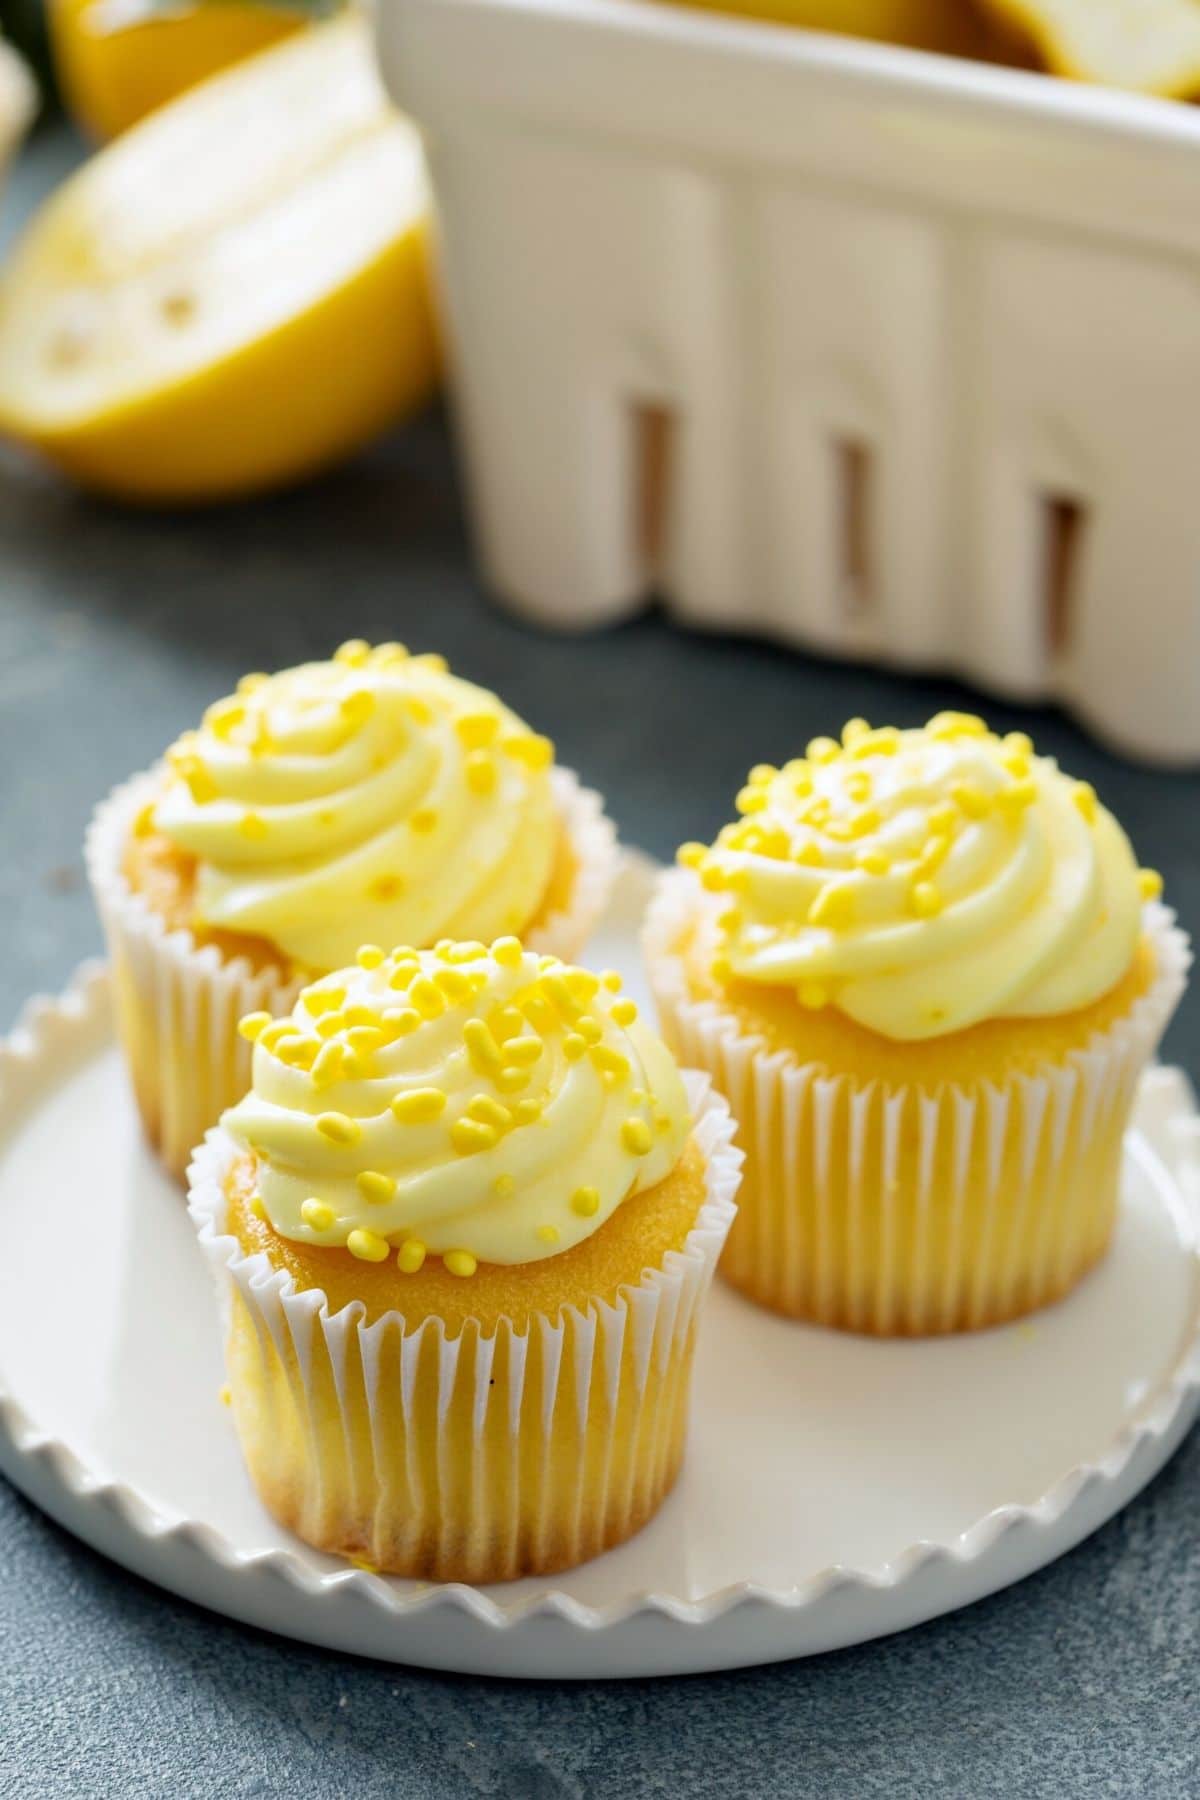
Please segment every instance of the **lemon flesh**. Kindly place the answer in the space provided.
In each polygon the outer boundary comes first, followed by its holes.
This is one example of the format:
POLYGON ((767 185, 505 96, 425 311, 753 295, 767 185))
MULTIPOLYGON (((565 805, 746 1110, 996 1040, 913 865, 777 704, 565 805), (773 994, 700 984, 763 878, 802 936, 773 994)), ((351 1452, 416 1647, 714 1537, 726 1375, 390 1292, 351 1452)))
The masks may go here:
POLYGON ((437 378, 436 340, 426 278, 426 197, 420 145, 414 130, 389 108, 361 19, 346 19, 302 34, 214 78, 153 115, 94 158, 51 199, 20 244, 0 290, 0 428, 38 449, 83 483, 111 494, 148 501, 195 501, 236 495, 294 479, 348 452, 427 398, 437 378))
POLYGON ((1200 0, 984 0, 991 12, 1028 42, 1051 71, 1075 79, 1183 99, 1200 93, 1200 0))

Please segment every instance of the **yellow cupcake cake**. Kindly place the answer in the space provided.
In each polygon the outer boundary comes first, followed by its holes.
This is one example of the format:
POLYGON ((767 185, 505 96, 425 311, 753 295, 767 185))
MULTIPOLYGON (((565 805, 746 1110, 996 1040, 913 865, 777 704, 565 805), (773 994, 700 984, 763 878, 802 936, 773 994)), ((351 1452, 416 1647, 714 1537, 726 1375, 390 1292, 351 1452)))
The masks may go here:
POLYGON ((243 1014, 289 1007, 303 980, 346 964, 364 940, 431 945, 443 937, 483 939, 517 931, 541 952, 574 957, 603 909, 615 867, 615 836, 598 799, 553 762, 553 748, 491 694, 450 674, 442 658, 353 641, 330 661, 242 679, 235 694, 210 706, 200 729, 184 734, 159 767, 123 786, 98 811, 89 834, 88 865, 113 961, 119 1024, 147 1134, 180 1178, 194 1145, 248 1084, 249 1055, 235 1028, 243 1014))
POLYGON ((708 847, 688 844, 660 888, 647 922, 646 956, 667 1042, 691 1065, 708 1070, 733 1107, 747 1159, 740 1209, 722 1271, 761 1305, 828 1325, 892 1336, 986 1327, 1063 1296, 1106 1251, 1117 1209, 1123 1138, 1137 1082, 1183 990, 1187 944, 1158 900, 1159 877, 1137 867, 1125 834, 1088 785, 1071 779, 1018 732, 999 738, 974 716, 946 712, 918 731, 848 724, 840 742, 820 737, 785 768, 756 766, 737 800, 741 816, 708 847))
POLYGON ((675 1480, 684 1446, 690 1364, 699 1306, 733 1215, 738 1163, 728 1111, 702 1078, 684 1076, 618 981, 536 955, 508 936, 491 944, 442 942, 434 951, 361 949, 354 966, 306 987, 288 1018, 244 1021, 254 1045, 253 1088, 210 1134, 191 1168, 190 1212, 228 1298, 227 1353, 232 1407, 248 1469, 269 1511, 311 1544, 390 1572, 446 1580, 491 1581, 567 1567, 625 1539, 652 1516, 675 1480))

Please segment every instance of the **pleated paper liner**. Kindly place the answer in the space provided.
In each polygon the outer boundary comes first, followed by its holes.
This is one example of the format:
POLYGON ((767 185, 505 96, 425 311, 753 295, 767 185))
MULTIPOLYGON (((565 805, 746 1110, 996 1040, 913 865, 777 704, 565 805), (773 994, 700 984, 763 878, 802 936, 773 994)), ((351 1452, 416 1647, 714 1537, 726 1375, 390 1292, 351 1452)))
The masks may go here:
POLYGON ((1145 908, 1145 926, 1157 960, 1154 980, 1123 1018, 1042 1070, 969 1085, 860 1082, 851 1071, 831 1073, 786 1049, 773 1051, 716 1001, 692 999, 678 945, 707 897, 690 871, 672 871, 663 876, 647 916, 644 949, 664 1036, 681 1062, 707 1072, 730 1103, 746 1155, 739 1211, 721 1267, 728 1280, 764 1307, 823 1325, 881 1335, 923 1335, 982 1328, 1029 1312, 1066 1294, 1106 1251, 1115 1220, 1122 1167, 1122 1144, 1138 1082, 1183 991, 1191 951, 1171 912, 1157 904, 1145 908))
POLYGON ((694 1138, 704 1157, 706 1196, 684 1244, 612 1301, 567 1307, 518 1331, 503 1318, 489 1335, 474 1321, 451 1339, 440 1320, 426 1319, 411 1330, 396 1310, 368 1324, 360 1302, 331 1314, 320 1290, 297 1292, 292 1278, 227 1235, 224 1179, 237 1146, 220 1127, 211 1131, 191 1167, 190 1210, 221 1295, 233 1409, 247 1465, 265 1505, 279 1521, 319 1549, 360 1558, 383 1571, 430 1579, 487 1582, 571 1567, 628 1538, 652 1517, 676 1480, 684 1448, 691 1364, 698 1314, 732 1220, 741 1156, 732 1146, 733 1120, 705 1077, 686 1074, 694 1138))
MULTIPOLYGON (((244 957, 227 958, 215 945, 198 946, 190 930, 172 930, 125 878, 122 862, 133 823, 144 804, 161 789, 162 772, 156 768, 118 787, 95 811, 86 839, 86 864, 112 961, 116 1018, 145 1132, 169 1171, 182 1185, 193 1149, 226 1108, 240 1099, 250 1083, 251 1047, 236 1034, 237 1021, 247 1013, 262 1010, 278 1015, 291 1010, 303 984, 276 967, 256 971, 244 957)), ((537 951, 574 961, 604 911, 620 860, 615 831, 598 795, 582 786, 571 771, 555 767, 552 776, 557 807, 569 840, 575 866, 569 905, 550 914, 527 933, 526 942, 537 951)))

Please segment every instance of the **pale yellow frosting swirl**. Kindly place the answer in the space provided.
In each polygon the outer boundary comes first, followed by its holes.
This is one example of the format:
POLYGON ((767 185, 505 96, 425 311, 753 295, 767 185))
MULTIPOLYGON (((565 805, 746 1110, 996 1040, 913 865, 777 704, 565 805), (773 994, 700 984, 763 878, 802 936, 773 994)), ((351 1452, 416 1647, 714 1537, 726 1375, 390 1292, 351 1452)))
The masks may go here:
POLYGON ((527 1264, 564 1251, 597 1230, 627 1196, 661 1181, 681 1156, 689 1125, 684 1087, 671 1055, 620 991, 619 976, 600 976, 524 951, 514 937, 493 944, 443 944, 433 951, 361 949, 358 964, 307 987, 287 1021, 252 1015, 242 1032, 255 1040, 252 1090, 222 1121, 235 1140, 258 1154, 261 1205, 277 1233, 312 1244, 345 1246, 365 1260, 383 1260, 395 1250, 401 1269, 416 1270, 428 1252, 442 1254, 453 1273, 470 1275, 478 1262, 527 1264))
POLYGON ((330 661, 244 679, 236 695, 209 708, 202 728, 180 740, 168 757, 170 779, 153 812, 153 825, 198 859, 196 922, 266 938, 310 970, 327 970, 347 963, 364 940, 429 944, 444 936, 483 938, 524 929, 537 912, 552 870, 558 829, 550 776, 553 748, 489 693, 449 674, 441 657, 409 657, 400 645, 369 647, 355 640, 330 661))
POLYGON ((738 799, 743 819, 721 831, 714 846, 685 845, 680 860, 698 869, 706 888, 728 894, 718 972, 761 984, 793 986, 805 1006, 831 1006, 888 1038, 911 1041, 950 1033, 986 1019, 1061 1014, 1086 1006, 1110 990, 1129 968, 1141 930, 1142 902, 1162 886, 1152 871, 1139 871, 1127 838, 1089 785, 1072 780, 1019 733, 1000 738, 973 716, 948 712, 918 730, 871 729, 861 720, 847 726, 842 742, 814 739, 805 757, 778 769, 758 766, 738 799))

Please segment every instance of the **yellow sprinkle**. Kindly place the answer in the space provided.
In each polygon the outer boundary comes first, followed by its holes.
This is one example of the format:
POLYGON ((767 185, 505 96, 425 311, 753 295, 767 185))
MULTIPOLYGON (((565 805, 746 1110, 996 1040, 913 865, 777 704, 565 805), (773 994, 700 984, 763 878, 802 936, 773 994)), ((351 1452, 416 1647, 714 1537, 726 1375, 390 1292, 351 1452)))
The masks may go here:
POLYGON ((459 1249, 446 1252, 443 1259, 444 1266, 451 1274, 460 1278, 469 1278, 475 1274, 478 1266, 477 1259, 469 1251, 459 1249))
POLYGON ((1014 779, 1025 779, 1031 774, 1032 764, 1029 756, 1021 753, 1010 752, 1001 756, 1001 765, 1014 779))
POLYGON ((873 807, 863 807, 852 814, 848 822, 851 837, 862 837, 878 830, 881 822, 879 812, 873 807))
POLYGON ((243 676, 237 683, 236 688, 237 693, 244 696, 251 695, 269 684, 270 678, 266 673, 258 672, 253 672, 243 676))
POLYGON ((738 811, 744 814, 752 814, 764 810, 768 804, 768 797, 761 789, 751 786, 745 786, 737 794, 735 803, 738 811))
POLYGON ((414 980, 408 990, 408 998, 424 1019, 431 1020, 439 1017, 446 1011, 446 999, 431 977, 421 974, 414 980))
POLYGON ((621 998, 613 1002, 609 1010, 614 1023, 623 1028, 634 1024, 638 1017, 638 1010, 634 1001, 628 998, 621 998))
POLYGON ((1151 868, 1144 868, 1138 871, 1138 884, 1140 894, 1143 900, 1152 901, 1159 898, 1163 890, 1163 877, 1158 871, 1151 868))
POLYGON ((424 699, 415 694, 407 697, 405 703, 407 711, 414 722, 420 725, 427 725, 431 723, 433 715, 430 707, 424 699))
POLYGON ((370 647, 361 637, 343 642, 334 653, 333 661, 347 667, 356 668, 363 666, 367 661, 370 647))
POLYGON ((856 717, 847 722, 842 731, 842 744, 847 748, 870 734, 871 729, 869 723, 861 717, 856 717))
POLYGON ((441 1089, 434 1087, 423 1087, 409 1090, 395 1096, 390 1103, 390 1110, 398 1122, 411 1124, 429 1122, 440 1116, 447 1104, 447 1096, 441 1089))
POLYGON ((402 663, 408 660, 409 654, 407 647, 400 642, 388 641, 380 644, 372 650, 369 660, 372 665, 386 669, 402 663))
POLYGON ((813 979, 800 983, 797 989, 797 997, 801 1005, 810 1010, 819 1010, 829 1003, 829 989, 823 984, 813 979))
POLYGON ((272 1051, 281 1039, 291 1033, 292 1028, 290 1019, 281 1019, 273 1022, 260 1032, 258 1040, 265 1049, 272 1051))
POLYGON ((268 836, 268 828, 266 823, 258 813, 248 809, 243 814, 238 822, 237 829, 240 835, 250 841, 261 841, 268 836))
POLYGON ((499 731, 499 720, 494 713, 479 712, 461 715, 455 722, 455 729, 464 749, 471 750, 482 748, 493 743, 499 731))
POLYGON ((348 694, 341 700, 339 710, 344 721, 351 730, 357 731, 370 719, 376 709, 376 701, 373 693, 365 689, 357 689, 348 694))
POLYGON ((287 1066, 303 1069, 311 1069, 318 1053, 318 1046, 315 1040, 300 1033, 293 1033, 279 1040, 275 1047, 275 1056, 287 1066))
POLYGON ((400 897, 405 890, 404 878, 394 872, 376 877, 367 885, 366 896, 369 900, 380 903, 388 903, 400 897))
POLYGON ((930 833, 952 835, 958 826, 958 809, 948 800, 931 808, 927 815, 927 825, 930 833))
POLYGON ((350 1232, 347 1238, 347 1247, 352 1255, 361 1260, 377 1263, 386 1260, 389 1254, 390 1248, 385 1238, 365 1228, 356 1228, 350 1232))
POLYGON ((514 1123, 513 1115, 509 1109, 493 1097, 482 1093, 473 1097, 466 1110, 469 1118, 492 1127, 501 1133, 511 1129, 514 1123))
POLYGON ((600 1195, 595 1187, 583 1186, 576 1189, 571 1196, 570 1206, 579 1215, 585 1217, 594 1216, 600 1205, 600 1195))
POLYGON ((424 1264, 427 1253, 425 1244, 416 1238, 404 1240, 397 1254, 397 1262, 402 1272, 410 1274, 418 1272, 424 1264))
POLYGON ((995 803, 994 798, 979 788, 976 784, 968 782, 958 782, 953 784, 950 791, 952 798, 960 810, 970 818, 978 820, 988 816, 993 812, 995 803))
POLYGON ((512 970, 520 966, 523 955, 523 946, 516 936, 507 936, 495 940, 491 947, 491 955, 501 967, 512 970))
POLYGON ((526 1069, 536 1063, 542 1053, 543 1045, 539 1037, 532 1035, 522 1035, 507 1039, 503 1046, 503 1057, 505 1064, 512 1064, 526 1069))
POLYGON ((586 1015, 578 1020, 576 1026, 577 1034, 582 1037, 587 1045, 592 1046, 600 1042, 602 1037, 602 1029, 598 1021, 590 1016, 586 1015))
POLYGON ((647 1154, 652 1147, 653 1140, 651 1131, 645 1120, 635 1117, 630 1117, 623 1122, 620 1133, 622 1146, 630 1154, 639 1156, 647 1154))
POLYGON ((825 826, 830 819, 832 808, 830 800, 825 796, 817 796, 801 809, 800 817, 803 822, 817 828, 825 826))
POLYGON ((590 1050, 590 1057, 593 1064, 601 1074, 622 1080, 630 1074, 630 1064, 628 1058, 620 1052, 604 1044, 597 1044, 590 1050))
POLYGON ((410 987, 420 970, 420 963, 404 961, 388 976, 388 987, 394 991, 405 991, 410 987))
POLYGON ((336 1216, 332 1207, 326 1203, 316 1198, 308 1198, 303 1202, 300 1210, 303 1222, 315 1231, 327 1231, 334 1225, 336 1216))
POLYGON ((887 873, 891 865, 886 853, 878 849, 861 849, 855 853, 855 863, 858 868, 871 875, 879 876, 887 873))
POLYGON ((1008 809, 1023 809, 1034 803, 1037 798, 1037 785, 1033 778, 1011 782, 1007 787, 1001 789, 997 797, 998 804, 1008 809))
POLYGON ((243 1016, 240 1020, 237 1028, 239 1033, 244 1039, 253 1042, 260 1037, 262 1033, 272 1022, 270 1013, 263 1011, 256 1011, 243 1016))
POLYGON ((554 757, 554 746, 549 738, 531 733, 522 736, 506 739, 501 747, 513 759, 522 763, 532 771, 540 771, 549 767, 554 757))
POLYGON ((572 1032, 565 1035, 563 1039, 563 1053, 566 1059, 571 1062, 578 1061, 586 1054, 588 1047, 586 1039, 577 1032, 572 1032))
POLYGON ((794 850, 792 858, 793 862, 800 866, 816 867, 822 865, 823 857, 819 846, 813 839, 807 839, 794 850))
POLYGON ((543 1224, 537 1228, 536 1233, 539 1240, 547 1244, 555 1244, 560 1240, 560 1233, 558 1228, 551 1224, 543 1224))
POLYGON ((540 1117, 543 1110, 544 1100, 535 1096, 531 1096, 517 1102, 513 1109, 516 1122, 521 1125, 526 1125, 534 1122, 540 1117))
POLYGON ((317 1116, 315 1123, 317 1130, 334 1144, 347 1146, 358 1142, 362 1135, 362 1128, 360 1124, 346 1115, 338 1112, 327 1112, 317 1116))
POLYGON ((266 1221, 268 1216, 261 1194, 255 1193, 251 1198, 249 1205, 252 1216, 261 1221, 266 1221))
POLYGON ((366 971, 372 970, 380 966, 384 959, 384 951, 376 944, 363 944, 356 953, 356 961, 359 967, 366 971))
POLYGON ((227 740, 235 729, 246 719, 246 708, 233 698, 227 698, 211 704, 204 713, 204 724, 217 738, 223 741, 227 740))
POLYGON ((850 749, 850 753, 856 760, 876 755, 891 756, 899 751, 901 744, 901 735, 896 727, 888 726, 875 729, 857 738, 850 749))
POLYGON ((397 1184, 394 1179, 380 1172, 372 1170, 363 1170, 356 1176, 356 1185, 369 1204, 383 1204, 389 1202, 395 1195, 397 1184))
POLYGON ((977 716, 955 711, 943 711, 930 719, 926 727, 927 734, 936 739, 951 740, 967 737, 985 737, 989 734, 985 722, 977 716))
POLYGON ((346 1027, 346 1020, 344 1014, 337 1012, 329 1012, 317 1019, 315 1029, 320 1037, 327 1040, 341 1032, 346 1027))
POLYGON ((432 979, 451 1004, 457 1004, 471 997, 472 993, 472 986, 466 975, 460 969, 453 967, 446 967, 438 970, 432 979))
POLYGON ((420 834, 430 834, 436 829, 438 822, 438 813, 434 808, 428 807, 416 809, 412 814, 409 822, 412 830, 420 834))
POLYGON ((330 989, 314 986, 305 990, 300 997, 300 1003, 310 1015, 319 1015, 341 1005, 345 997, 345 989, 330 989))
POLYGON ((485 750, 473 750, 465 758, 464 771, 467 785, 474 794, 483 795, 491 793, 496 786, 497 776, 496 766, 491 756, 485 750))
POLYGON ((417 1030, 421 1022, 421 1015, 413 1009, 405 1007, 386 1008, 381 1017, 393 1038, 406 1036, 417 1030))
POLYGON ((138 838, 143 838, 151 834, 155 827, 155 816, 156 802, 150 799, 139 810, 135 818, 133 826, 133 835, 138 838))
POLYGON ((1011 754, 1029 757, 1034 754, 1034 746, 1031 738, 1025 732, 1013 731, 1005 735, 1002 741, 1003 748, 1011 754))
POLYGON ((836 930, 852 923, 855 911, 855 901, 852 889, 845 883, 828 882, 820 889, 809 910, 808 923, 815 926, 836 930))
POLYGON ((603 988, 611 992, 619 992, 623 984, 622 976, 616 970, 606 970, 601 973, 600 981, 603 988))
POLYGON ((869 799, 873 788, 872 778, 868 770, 854 770, 846 777, 845 786, 850 799, 860 804, 869 799))
POLYGON ((516 1191, 516 1180, 511 1174, 501 1174, 495 1178, 492 1184, 492 1190, 499 1198, 510 1198, 516 1191))
POLYGON ((344 1022, 347 1026, 358 1027, 371 1026, 375 1024, 377 1015, 374 1009, 361 1003, 355 1003, 346 1007, 342 1015, 344 1022))
POLYGON ((708 853, 708 846, 695 841, 688 841, 681 845, 676 854, 676 860, 680 867, 698 869, 704 858, 708 853))
POLYGON ((809 762, 819 766, 831 763, 840 755, 841 747, 832 737, 820 736, 811 740, 806 749, 806 757, 809 762))
POLYGON ((699 871, 701 883, 704 889, 709 892, 720 892, 725 890, 729 884, 725 869, 720 863, 710 859, 703 864, 699 871))
POLYGON ((512 1065, 506 1065, 491 1078, 502 1093, 511 1094, 518 1093, 529 1085, 532 1076, 529 1071, 512 1065))
POLYGON ((934 917, 942 911, 944 903, 941 893, 933 883, 928 881, 918 881, 913 886, 910 893, 910 903, 913 911, 918 917, 925 918, 934 917))
POLYGON ((951 847, 951 838, 944 834, 935 834, 928 839, 917 861, 917 870, 922 877, 933 873, 940 867, 951 847))
POLYGON ((481 1073, 490 1074, 499 1070, 502 1065, 500 1049, 488 1025, 482 1019, 470 1019, 463 1028, 463 1038, 473 1066, 481 1073))
POLYGON ((452 1145, 460 1155, 474 1154, 494 1147, 499 1138, 494 1126, 468 1118, 461 1118, 455 1121, 450 1133, 452 1145))
POLYGON ((1094 824, 1097 814, 1097 799, 1094 788, 1086 782, 1078 782, 1073 791, 1072 798, 1077 809, 1088 824, 1094 824))
POLYGON ((573 1021, 583 1009, 583 1005, 576 997, 560 969, 548 969, 541 975, 539 985, 543 994, 567 1020, 573 1021))
POLYGON ((314 1083, 318 1088, 330 1085, 341 1076, 343 1068, 343 1046, 337 1042, 325 1042, 317 1054, 311 1070, 314 1083))
POLYGON ((589 970, 576 967, 564 969, 563 979, 569 991, 577 1001, 586 1004, 596 997, 600 989, 600 977, 589 970))
POLYGON ((426 652, 412 658, 414 666, 422 668, 436 674, 443 674, 447 672, 449 667, 446 657, 440 653, 426 652))

